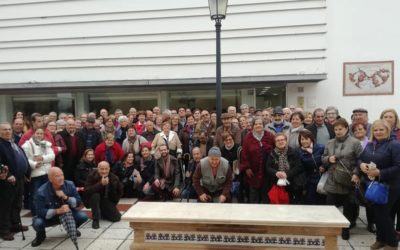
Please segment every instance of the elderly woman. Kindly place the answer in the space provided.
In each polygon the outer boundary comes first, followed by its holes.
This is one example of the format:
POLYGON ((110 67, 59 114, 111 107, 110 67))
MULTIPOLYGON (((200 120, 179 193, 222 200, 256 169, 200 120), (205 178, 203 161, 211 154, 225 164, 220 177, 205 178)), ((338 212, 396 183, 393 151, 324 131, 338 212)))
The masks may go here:
POLYGON ((140 152, 140 145, 143 143, 149 142, 142 136, 136 133, 136 129, 133 127, 132 127, 127 130, 127 138, 123 141, 122 146, 123 151, 126 153, 130 152, 134 153, 136 159, 137 157, 138 159, 140 152))
POLYGON ((312 124, 313 120, 313 113, 311 112, 304 112, 304 119, 303 123, 304 127, 305 127, 312 124))
POLYGON ((313 134, 309 131, 305 129, 301 131, 300 130, 299 135, 298 142, 300 146, 300 150, 299 151, 302 165, 304 169, 306 176, 305 199, 305 203, 311 205, 325 205, 325 195, 322 195, 316 192, 317 186, 320 179, 321 175, 325 170, 322 166, 322 156, 324 152, 324 145, 320 144, 316 144, 313 134))
POLYGON ((389 189, 388 204, 372 204, 372 207, 376 221, 376 242, 369 249, 379 249, 385 247, 384 249, 397 249, 398 244, 392 216, 396 204, 399 204, 400 196, 400 144, 390 136, 392 128, 388 123, 383 120, 376 120, 371 127, 371 140, 365 148, 360 157, 361 162, 360 167, 363 176, 362 180, 374 180, 388 185, 389 189))
POLYGON ((29 162, 29 164, 32 170, 31 175, 31 181, 29 186, 30 190, 30 206, 32 215, 36 215, 36 210, 34 205, 33 207, 33 199, 35 196, 39 187, 48 181, 47 175, 50 168, 52 162, 55 158, 54 152, 51 147, 51 143, 44 140, 44 133, 43 129, 39 128, 34 131, 33 136, 21 146, 24 150, 29 162))
POLYGON ((326 122, 332 125, 336 122, 336 120, 340 118, 338 109, 336 107, 332 106, 328 106, 325 111, 326 122))
MULTIPOLYGON (((343 214, 351 223, 351 227, 355 226, 356 220, 355 199, 354 188, 353 184, 359 182, 357 164, 357 159, 363 151, 359 141, 349 135, 349 124, 345 119, 339 118, 334 125, 335 138, 330 140, 326 145, 322 159, 324 166, 328 171, 329 175, 324 188, 327 193, 327 205, 343 206, 343 214)), ((349 228, 344 228, 342 231, 342 239, 347 241, 350 237, 349 228)))
POLYGON ((108 134, 107 134, 103 142, 96 147, 95 152, 95 158, 96 162, 106 161, 110 164, 111 168, 117 162, 122 159, 124 153, 120 145, 116 142, 115 143, 114 135, 110 133, 108 134))
POLYGON ((165 121, 164 120, 162 127, 162 131, 156 135, 152 143, 152 154, 158 159, 160 158, 159 147, 166 144, 167 145, 169 150, 169 154, 173 155, 175 157, 180 157, 182 153, 182 144, 177 133, 173 131, 171 131, 171 124, 169 120, 165 121))
POLYGON ((115 135, 115 139, 122 147, 122 144, 127 136, 127 132, 129 127, 128 126, 128 121, 129 121, 127 117, 123 115, 121 115, 118 119, 118 123, 119 125, 117 129, 116 130, 115 135))
POLYGON ((304 128, 303 124, 304 118, 303 114, 300 112, 293 112, 290 117, 290 121, 291 125, 287 133, 288 133, 288 144, 291 148, 296 149, 297 149, 300 147, 299 140, 299 132, 304 128))
POLYGON ((104 124, 105 124, 103 131, 102 129, 101 131, 103 139, 105 139, 105 138, 108 133, 115 134, 115 129, 112 117, 107 117, 109 118, 105 118, 104 124))
POLYGON ((274 140, 274 136, 268 131, 264 130, 264 126, 262 118, 255 118, 253 124, 253 131, 247 134, 242 145, 242 149, 240 165, 240 171, 244 176, 244 184, 249 187, 249 203, 257 203, 266 202, 265 187, 265 166, 268 157, 273 148, 274 140))
POLYGON ((381 112, 380 119, 386 120, 385 121, 390 125, 391 129, 391 136, 395 139, 399 141, 400 139, 400 124, 399 117, 395 109, 387 109, 381 112))
POLYGON ((270 182, 270 184, 277 184, 279 180, 288 180, 287 184, 285 188, 289 195, 289 200, 290 204, 300 204, 302 199, 302 194, 304 183, 302 183, 304 179, 302 175, 304 174, 300 159, 297 152, 293 148, 288 147, 287 138, 286 134, 282 133, 278 133, 275 137, 274 143, 275 147, 272 151, 270 156, 266 164, 266 168, 267 178, 270 182))

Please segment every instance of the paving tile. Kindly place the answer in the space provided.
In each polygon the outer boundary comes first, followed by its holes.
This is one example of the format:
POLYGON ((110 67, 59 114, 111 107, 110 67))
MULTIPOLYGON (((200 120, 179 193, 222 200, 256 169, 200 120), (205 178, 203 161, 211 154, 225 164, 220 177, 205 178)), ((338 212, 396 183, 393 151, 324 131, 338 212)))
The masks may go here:
POLYGON ((94 239, 99 237, 99 236, 107 229, 105 228, 94 229, 90 227, 88 228, 80 228, 79 230, 81 233, 81 237, 79 238, 90 239, 94 239))
POLYGON ((37 249, 35 250, 42 249, 53 249, 58 245, 62 243, 62 242, 66 240, 66 238, 57 238, 53 237, 51 238, 46 238, 44 242, 38 247, 31 247, 31 242, 33 239, 28 243, 30 244, 23 249, 37 249))
POLYGON ((130 228, 129 223, 130 222, 124 221, 118 221, 120 222, 116 222, 112 224, 111 225, 109 228, 116 229, 126 229, 130 228))
POLYGON ((102 234, 101 234, 99 238, 102 239, 118 239, 125 240, 127 237, 131 232, 131 230, 129 229, 108 229, 102 234))
POLYGON ((375 239, 375 235, 370 234, 368 235, 351 235, 350 239, 349 240, 350 245, 354 247, 368 247, 374 243, 376 238, 375 239))
POLYGON ((12 248, 21 249, 28 245, 30 245, 30 242, 35 238, 31 237, 26 237, 25 241, 23 241, 21 237, 13 237, 16 238, 12 241, 2 241, 0 244, 0 249, 7 248, 12 248))
POLYGON ((87 250, 111 250, 118 249, 119 247, 123 242, 123 240, 109 239, 97 239, 89 245, 86 249, 87 250))
POLYGON ((133 242, 133 240, 125 240, 118 249, 119 250, 125 250, 130 249, 130 247, 133 242))
POLYGON ((60 238, 66 238, 67 236, 67 234, 63 227, 60 225, 56 225, 58 226, 50 227, 52 228, 48 231, 46 233, 47 238, 53 238, 51 237, 60 238))
MULTIPOLYGON (((75 245, 73 243, 70 239, 65 239, 61 244, 56 247, 57 250, 71 250, 75 249, 75 245)), ((88 247, 95 239, 86 239, 78 238, 78 243, 79 249, 84 249, 88 247)))

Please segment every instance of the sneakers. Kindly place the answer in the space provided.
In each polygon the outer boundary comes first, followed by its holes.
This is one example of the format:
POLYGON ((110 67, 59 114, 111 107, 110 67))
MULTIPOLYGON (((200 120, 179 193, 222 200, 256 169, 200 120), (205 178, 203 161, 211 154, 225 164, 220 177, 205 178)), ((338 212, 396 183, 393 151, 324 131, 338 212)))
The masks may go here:
POLYGON ((343 228, 342 231, 342 239, 345 240, 349 240, 350 236, 349 228, 343 228))
POLYGON ((371 250, 375 250, 380 249, 386 246, 385 245, 385 244, 381 242, 377 241, 371 245, 370 248, 371 250))
POLYGON ((99 221, 97 220, 93 220, 92 223, 92 228, 95 229, 99 229, 100 228, 99 223, 99 221))
POLYGON ((36 238, 32 241, 31 245, 32 247, 36 247, 40 245, 46 238, 46 236, 45 231, 41 232, 37 232, 36 234, 36 238))
POLYGON ((0 238, 4 240, 5 241, 13 241, 14 239, 14 234, 10 232, 1 232, 0 234, 0 238))

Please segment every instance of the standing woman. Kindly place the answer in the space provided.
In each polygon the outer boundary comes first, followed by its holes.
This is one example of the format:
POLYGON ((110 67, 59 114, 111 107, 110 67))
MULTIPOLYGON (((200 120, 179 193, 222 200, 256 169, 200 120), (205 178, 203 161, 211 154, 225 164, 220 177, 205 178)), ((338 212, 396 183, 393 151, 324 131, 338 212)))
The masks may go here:
POLYGON ((300 112, 293 112, 290 117, 290 121, 291 125, 289 130, 288 131, 288 144, 291 148, 296 149, 297 149, 300 147, 299 140, 299 132, 304 129, 303 123, 304 119, 304 117, 302 113, 300 112))
POLYGON ((395 139, 399 141, 400 139, 400 124, 399 117, 395 109, 387 109, 381 112, 380 119, 386 120, 385 121, 390 125, 391 129, 391 136, 395 139))
POLYGON ((278 133, 275 137, 275 147, 272 151, 266 165, 267 179, 269 179, 269 184, 276 184, 278 181, 278 179, 283 179, 289 181, 285 188, 289 195, 289 200, 290 204, 301 204, 303 187, 304 183, 300 183, 302 178, 303 170, 301 163, 300 158, 296 150, 288 147, 287 138, 286 134, 282 133, 278 133))
POLYGON ((33 217, 36 215, 36 210, 33 204, 33 199, 39 187, 48 181, 47 175, 50 168, 51 164, 55 157, 54 153, 51 147, 51 143, 44 140, 44 133, 43 129, 39 128, 34 131, 32 138, 25 142, 22 146, 23 150, 24 150, 29 162, 29 164, 32 170, 31 174, 30 191, 30 206, 33 217))
POLYGON ((326 196, 316 192, 317 186, 320 179, 321 175, 325 170, 322 163, 322 154, 323 156, 325 146, 321 144, 316 144, 314 136, 309 130, 303 129, 299 134, 298 142, 300 146, 300 156, 301 162, 305 172, 306 177, 305 196, 305 203, 309 205, 324 205, 326 196))
POLYGON ((265 131, 262 118, 255 118, 253 122, 253 130, 244 137, 244 141, 242 145, 242 148, 240 164, 240 171, 244 176, 244 183, 249 189, 249 203, 257 203, 266 202, 265 185, 265 165, 269 155, 273 148, 274 142, 274 136, 269 131, 265 131))
MULTIPOLYGON (((362 148, 359 141, 349 135, 349 124, 345 119, 339 118, 334 124, 335 138, 331 139, 326 145, 322 159, 325 168, 327 168, 329 175, 324 188, 327 193, 327 205, 343 206, 343 214, 351 223, 350 227, 355 227, 357 210, 355 212, 355 190, 352 184, 359 182, 357 163, 358 158, 362 152, 362 148)), ((342 231, 342 239, 347 241, 350 237, 349 228, 344 228, 342 231)))
POLYGON ((400 144, 390 136, 392 128, 388 123, 383 120, 376 120, 371 127, 371 140, 367 145, 360 157, 361 162, 360 167, 363 174, 366 179, 370 178, 385 184, 389 186, 389 192, 388 203, 383 205, 376 204, 372 204, 372 208, 374 213, 376 225, 376 242, 370 246, 370 249, 379 249, 385 247, 385 249, 397 249, 398 243, 396 236, 392 214, 394 207, 400 201, 400 144), (372 162, 376 164, 376 168, 371 168, 367 165, 372 162))
POLYGON ((181 158, 180 157, 182 153, 182 144, 179 138, 177 133, 173 131, 171 131, 171 124, 169 120, 167 120, 163 122, 162 127, 162 131, 156 135, 152 143, 152 154, 154 155, 156 159, 160 159, 160 154, 158 148, 162 145, 166 145, 169 149, 169 154, 173 155, 175 157, 181 158))

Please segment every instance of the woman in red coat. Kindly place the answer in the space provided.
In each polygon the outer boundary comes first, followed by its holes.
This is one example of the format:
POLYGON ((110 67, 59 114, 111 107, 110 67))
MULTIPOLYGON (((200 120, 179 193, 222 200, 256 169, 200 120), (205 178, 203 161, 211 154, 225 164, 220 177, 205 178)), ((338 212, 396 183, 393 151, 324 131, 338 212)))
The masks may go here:
POLYGON ((265 131, 263 122, 261 118, 257 118, 253 120, 253 130, 246 135, 243 142, 241 155, 240 170, 244 177, 244 182, 249 188, 249 203, 257 203, 266 202, 265 177, 265 165, 268 157, 273 148, 274 142, 274 135, 268 131, 265 131))
POLYGON ((114 136, 112 133, 108 133, 105 138, 103 142, 96 147, 95 152, 95 158, 96 162, 106 161, 110 164, 111 168, 116 162, 121 161, 124 154, 123 150, 119 144, 115 142, 114 136))

